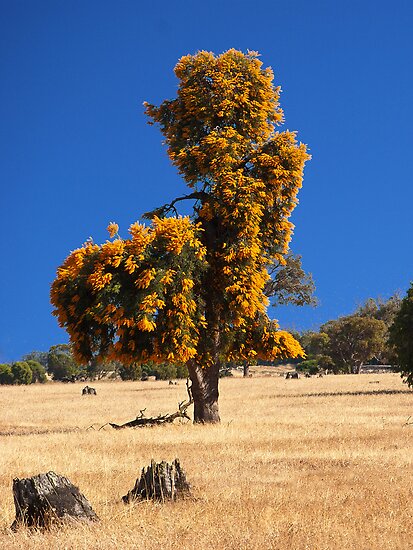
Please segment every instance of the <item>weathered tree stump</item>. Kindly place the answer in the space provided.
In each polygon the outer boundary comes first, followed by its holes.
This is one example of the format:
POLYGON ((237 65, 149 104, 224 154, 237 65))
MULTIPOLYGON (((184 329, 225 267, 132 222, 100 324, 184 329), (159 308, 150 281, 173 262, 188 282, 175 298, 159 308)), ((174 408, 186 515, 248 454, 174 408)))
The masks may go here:
POLYGON ((96 389, 88 386, 85 386, 82 391, 82 395, 97 395, 96 389))
POLYGON ((66 478, 51 471, 29 478, 13 480, 13 491, 16 517, 10 529, 16 530, 21 524, 30 527, 49 527, 53 524, 66 520, 74 519, 80 521, 90 520, 95 522, 99 519, 84 495, 66 478))
POLYGON ((136 500, 157 500, 161 501, 170 500, 175 500, 181 497, 190 496, 190 484, 187 482, 185 473, 181 467, 178 459, 176 459, 170 464, 164 461, 157 463, 152 459, 150 466, 142 469, 141 477, 136 480, 135 487, 121 498, 125 504, 136 500))

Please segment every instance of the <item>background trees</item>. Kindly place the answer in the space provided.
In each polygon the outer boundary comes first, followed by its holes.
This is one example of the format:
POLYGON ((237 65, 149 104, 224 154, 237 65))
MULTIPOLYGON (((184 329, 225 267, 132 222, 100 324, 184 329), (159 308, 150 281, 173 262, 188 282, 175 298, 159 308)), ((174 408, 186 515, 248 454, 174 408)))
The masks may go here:
POLYGON ((30 359, 29 361, 21 361, 10 364, 4 364, 0 365, 0 384, 20 384, 27 385, 36 382, 44 383, 47 379, 44 367, 39 363, 30 359))
POLYGON ((61 380, 67 378, 75 377, 86 371, 85 367, 81 367, 76 361, 73 355, 71 347, 69 344, 59 344, 51 347, 47 355, 47 371, 52 375, 55 380, 61 380))
POLYGON ((360 316, 378 319, 384 322, 388 329, 392 324, 401 307, 402 299, 400 293, 396 291, 389 299, 385 300, 383 298, 369 299, 356 310, 356 314, 360 316))
POLYGON ((329 321, 320 327, 320 331, 305 331, 297 336, 307 355, 307 360, 301 363, 301 368, 312 368, 316 365, 321 369, 329 369, 335 372, 342 372, 355 373, 359 372, 362 365, 367 363, 384 364, 392 362, 392 345, 389 341, 389 330, 393 321, 398 315, 401 305, 400 294, 396 293, 386 300, 369 298, 365 303, 358 307, 353 314, 329 321))
POLYGON ((23 355, 22 360, 27 362, 31 360, 41 364, 44 368, 47 368, 48 360, 48 352, 40 351, 32 351, 27 354, 23 355))
POLYGON ((0 364, 0 384, 13 384, 14 380, 13 374, 11 370, 11 365, 7 364, 0 364))
POLYGON ((288 253, 285 257, 283 262, 271 266, 270 273, 271 277, 265 285, 264 291, 266 296, 272 299, 272 306, 288 304, 300 306, 309 305, 315 306, 318 302, 314 296, 315 286, 311 273, 304 272, 301 261, 301 256, 288 253))
POLYGON ((179 81, 177 97, 158 106, 146 104, 146 111, 152 122, 159 124, 167 145, 169 157, 191 190, 190 194, 179 197, 147 214, 152 223, 148 227, 135 223, 129 228, 129 239, 120 239, 116 223, 108 226, 112 240, 100 246, 88 243, 71 254, 59 269, 51 291, 51 297, 59 322, 69 333, 76 360, 86 364, 92 360, 118 360, 123 364, 172 362, 187 366, 192 383, 195 422, 218 422, 218 376, 220 367, 225 361, 298 357, 302 352, 300 345, 289 333, 278 330, 278 324, 267 317, 265 289, 271 274, 280 266, 285 266, 293 227, 289 218, 296 204, 305 162, 309 157, 303 144, 297 143, 294 132, 275 130, 284 119, 279 103, 280 89, 274 86, 272 70, 263 68, 256 53, 230 50, 219 56, 204 52, 183 57, 174 68, 179 81), (184 200, 193 201, 193 216, 177 217, 177 204, 184 200))
POLYGON ((9 364, 0 364, 0 384, 14 384, 43 383, 47 382, 47 373, 57 381, 64 381, 88 378, 93 380, 108 377, 114 378, 119 377, 123 380, 139 380, 147 376, 154 376, 160 380, 165 380, 188 377, 188 371, 185 365, 180 364, 147 362, 143 364, 125 365, 117 361, 108 361, 104 362, 92 361, 85 367, 77 364, 72 354, 70 344, 59 344, 51 347, 48 352, 35 351, 24 355, 21 361, 9 364), (46 368, 37 361, 29 358, 36 357, 43 358, 46 368), (46 360, 50 357, 50 363, 46 360), (46 369, 50 364, 50 370, 46 369))
POLYGON ((393 317, 393 322, 389 330, 389 344, 395 361, 402 375, 409 386, 413 386, 413 282, 410 286, 406 295, 401 302, 400 308, 393 317))
POLYGON ((38 362, 33 360, 29 360, 25 362, 29 367, 31 371, 32 375, 32 383, 38 382, 41 383, 45 383, 47 380, 46 372, 44 367, 38 362))
POLYGON ((327 351, 335 367, 339 370, 351 373, 359 373, 362 365, 379 353, 385 345, 386 326, 384 322, 377 319, 352 315, 334 320, 322 325, 321 329, 328 337, 327 351))

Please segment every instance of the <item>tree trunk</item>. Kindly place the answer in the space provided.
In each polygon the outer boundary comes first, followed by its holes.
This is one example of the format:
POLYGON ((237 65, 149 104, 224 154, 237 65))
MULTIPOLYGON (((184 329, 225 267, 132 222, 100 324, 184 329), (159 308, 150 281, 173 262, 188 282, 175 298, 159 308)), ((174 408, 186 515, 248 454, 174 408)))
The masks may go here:
POLYGON ((246 361, 243 366, 243 377, 249 377, 249 365, 246 361))
POLYGON ((218 389, 219 371, 219 363, 204 369, 200 366, 195 364, 189 364, 188 367, 189 374, 192 384, 191 390, 194 402, 194 423, 216 423, 220 422, 218 403, 218 399, 219 393, 218 389))

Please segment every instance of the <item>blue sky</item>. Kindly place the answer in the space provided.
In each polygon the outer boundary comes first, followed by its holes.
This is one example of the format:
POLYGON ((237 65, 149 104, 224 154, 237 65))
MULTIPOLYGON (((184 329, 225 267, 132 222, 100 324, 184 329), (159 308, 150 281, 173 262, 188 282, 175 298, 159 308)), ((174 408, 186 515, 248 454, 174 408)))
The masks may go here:
POLYGON ((182 55, 204 49, 219 53, 230 48, 258 50, 265 65, 273 66, 276 84, 282 87, 281 103, 285 112, 285 128, 298 131, 299 139, 308 144, 313 158, 307 165, 300 202, 292 218, 296 226, 292 249, 303 256, 304 267, 314 274, 320 306, 316 308, 280 308, 270 312, 284 327, 315 328, 322 322, 349 312, 369 296, 388 296, 398 289, 404 291, 413 277, 412 157, 413 7, 409 1, 320 1, 202 2, 181 1, 149 3, 127 0, 35 1, 0 0, 0 180, 1 184, 0 361, 15 360, 31 350, 47 350, 51 345, 68 340, 52 315, 48 292, 56 270, 67 254, 92 235, 96 243, 105 241, 108 221, 119 222, 121 235, 143 213, 183 192, 185 187, 168 160, 159 130, 146 124, 142 104, 145 99, 155 104, 175 95, 177 83, 172 69, 182 55))

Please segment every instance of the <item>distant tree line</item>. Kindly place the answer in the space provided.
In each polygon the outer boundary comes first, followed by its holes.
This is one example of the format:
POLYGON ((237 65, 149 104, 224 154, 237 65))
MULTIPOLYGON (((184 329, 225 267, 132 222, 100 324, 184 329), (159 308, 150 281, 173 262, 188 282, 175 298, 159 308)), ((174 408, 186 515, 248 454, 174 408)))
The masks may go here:
POLYGON ((297 364, 297 369, 307 371, 314 374, 321 370, 328 370, 334 373, 359 373, 363 365, 374 364, 395 364, 396 360, 394 346, 390 339, 391 328, 400 310, 402 302, 401 296, 397 293, 386 300, 370 298, 353 313, 325 323, 320 327, 319 331, 307 331, 293 334, 300 342, 306 353, 306 359, 297 364))
POLYGON ((119 377, 123 380, 138 380, 154 375, 156 379, 165 380, 176 378, 185 378, 189 375, 185 366, 167 363, 157 364, 150 362, 143 364, 124 365, 114 361, 99 363, 93 360, 86 365, 79 365, 74 358, 69 344, 59 344, 51 347, 48 352, 38 351, 33 351, 23 356, 21 361, 7 364, 0 364, 0 384, 29 384, 37 382, 43 383, 47 381, 48 377, 58 381, 74 381, 80 379, 99 379, 110 376, 114 378, 119 377))
POLYGON ((0 384, 13 384, 26 385, 37 382, 42 383, 46 382, 47 378, 45 369, 39 362, 32 360, 25 361, 20 361, 9 364, 0 364, 0 384))

